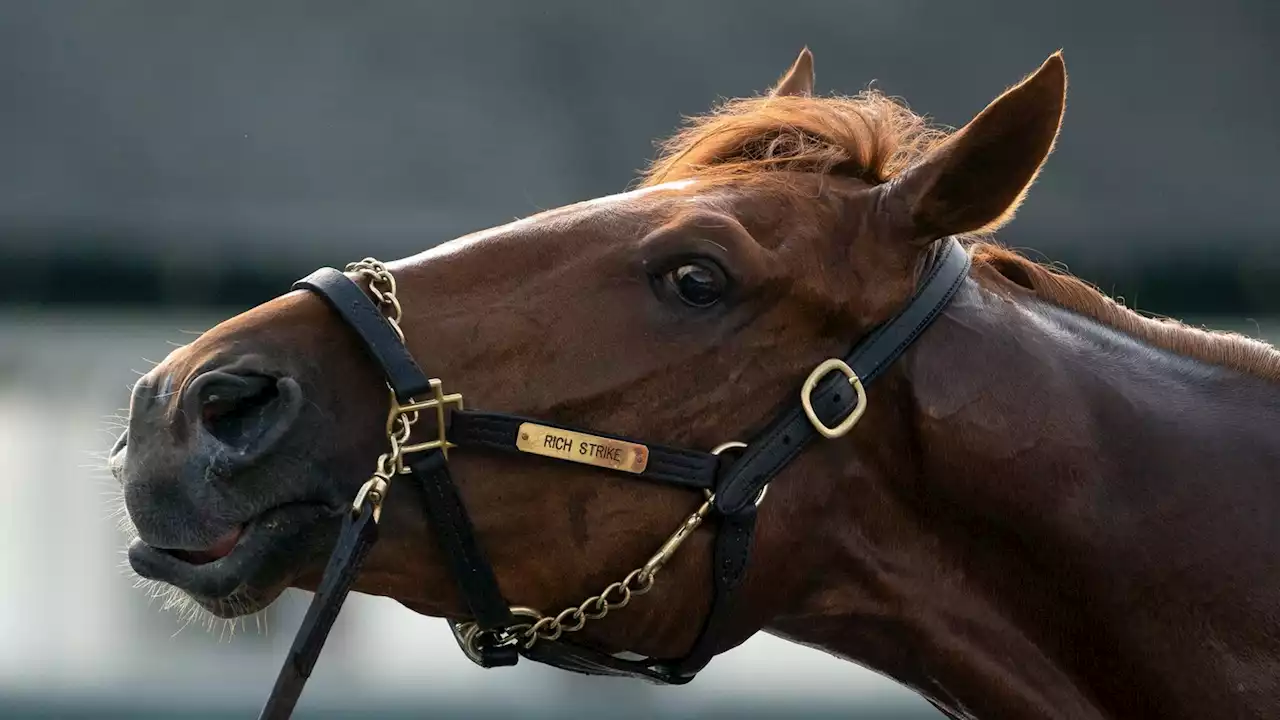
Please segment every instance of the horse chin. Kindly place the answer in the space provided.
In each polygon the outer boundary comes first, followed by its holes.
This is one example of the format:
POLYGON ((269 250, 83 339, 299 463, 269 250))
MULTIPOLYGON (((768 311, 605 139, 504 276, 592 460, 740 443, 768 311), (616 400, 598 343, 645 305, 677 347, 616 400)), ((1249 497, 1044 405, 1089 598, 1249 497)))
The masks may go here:
POLYGON ((318 562, 322 563, 340 528, 340 512, 320 503, 298 502, 278 506, 260 514, 246 524, 235 543, 225 555, 206 562, 197 561, 188 554, 155 547, 136 537, 131 543, 128 552, 129 563, 139 576, 171 585, 188 595, 201 606, 216 616, 228 618, 251 614, 267 607, 299 576, 318 562))

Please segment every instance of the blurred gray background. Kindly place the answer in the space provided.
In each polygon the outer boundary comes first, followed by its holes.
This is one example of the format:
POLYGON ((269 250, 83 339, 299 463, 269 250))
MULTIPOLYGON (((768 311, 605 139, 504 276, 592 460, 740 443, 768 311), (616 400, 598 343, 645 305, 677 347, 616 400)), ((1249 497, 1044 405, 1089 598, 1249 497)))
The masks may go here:
MULTIPOLYGON (((1270 337, 1279 312, 1280 126, 1280 4, 1267 0, 1015 2, 729 0, 643 1, 234 2, 5 0, 0 1, 0 258, 8 269, 0 289, 0 717, 253 717, 270 686, 308 596, 297 592, 229 639, 222 628, 186 627, 130 585, 111 513, 109 481, 92 454, 110 446, 110 420, 137 371, 225 316, 277 295, 317 265, 404 256, 462 234, 567 203, 623 190, 683 115, 706 111, 716 100, 765 90, 807 44, 816 54, 819 92, 857 92, 870 83, 944 124, 960 126, 1057 48, 1064 49, 1072 84, 1060 145, 1003 242, 1059 262, 1140 309, 1270 337)), ((578 717, 938 717, 904 689, 859 667, 763 635, 718 660, 690 687, 673 688, 582 678, 539 667, 482 672, 460 656, 442 625, 380 599, 357 597, 347 605, 297 717, 578 717)))

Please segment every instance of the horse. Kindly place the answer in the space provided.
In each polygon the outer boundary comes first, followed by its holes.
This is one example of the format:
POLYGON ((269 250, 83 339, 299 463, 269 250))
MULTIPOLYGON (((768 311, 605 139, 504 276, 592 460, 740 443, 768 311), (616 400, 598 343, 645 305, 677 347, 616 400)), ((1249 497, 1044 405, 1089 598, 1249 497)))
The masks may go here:
MULTIPOLYGON (((575 650, 540 658, 582 673, 610 670, 676 683, 693 676, 657 670, 697 652, 703 665, 761 631, 859 663, 909 687, 951 718, 1137 718, 1274 717, 1280 707, 1280 483, 1280 443, 1270 421, 1280 419, 1280 353, 1258 340, 1141 315, 1059 268, 1031 261, 994 237, 1013 217, 1053 151, 1064 115, 1068 74, 1059 51, 957 130, 942 129, 876 90, 849 96, 816 94, 809 49, 766 89, 686 120, 628 191, 543 212, 384 264, 372 258, 290 291, 217 325, 155 366, 133 388, 127 429, 109 455, 135 532, 128 555, 137 574, 176 587, 216 616, 232 617, 266 608, 285 588, 384 595, 423 615, 448 618, 473 661, 500 665, 573 637, 575 650), (873 384, 842 359, 851 346, 884 341, 883 329, 909 311, 924 319, 886 354, 873 384), (738 487, 725 484, 793 440, 814 437, 738 487), (415 359, 433 375, 406 394, 395 377, 417 378, 415 359), (378 532, 376 544, 349 534, 356 517, 378 532), (940 272, 955 280, 918 310, 940 272), (498 597, 502 627, 474 596, 498 597), (813 410, 843 393, 839 413, 813 410), (423 451, 406 467, 412 436, 423 451), (325 563, 335 542, 347 559, 325 563)), ((337 613, 331 602, 312 621, 337 613)))

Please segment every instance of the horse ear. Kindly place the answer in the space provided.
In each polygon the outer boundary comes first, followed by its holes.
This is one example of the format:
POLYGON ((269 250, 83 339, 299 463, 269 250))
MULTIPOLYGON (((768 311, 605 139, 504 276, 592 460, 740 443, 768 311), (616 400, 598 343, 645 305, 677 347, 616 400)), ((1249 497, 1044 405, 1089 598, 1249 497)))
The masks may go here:
POLYGON ((813 55, 806 46, 801 51, 798 57, 790 68, 770 91, 769 96, 811 96, 814 85, 814 78, 813 55))
POLYGON ((994 230, 1012 217, 1056 142, 1064 111, 1067 76, 1061 51, 1050 56, 1037 71, 1001 95, 965 126, 881 188, 888 212, 914 227, 916 241, 926 242, 961 233, 994 230))

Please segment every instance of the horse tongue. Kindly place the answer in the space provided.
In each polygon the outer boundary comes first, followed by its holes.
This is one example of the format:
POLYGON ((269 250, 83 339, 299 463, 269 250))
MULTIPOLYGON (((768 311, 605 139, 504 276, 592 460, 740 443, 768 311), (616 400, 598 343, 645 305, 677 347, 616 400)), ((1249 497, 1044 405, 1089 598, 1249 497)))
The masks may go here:
POLYGON ((204 564, 212 562, 230 554, 241 536, 242 526, 236 526, 220 537, 209 547, 199 551, 183 551, 181 554, 184 560, 193 564, 204 564))
POLYGON ((218 539, 206 552, 211 555, 214 559, 218 559, 231 553, 240 538, 242 531, 242 527, 237 525, 218 539))

